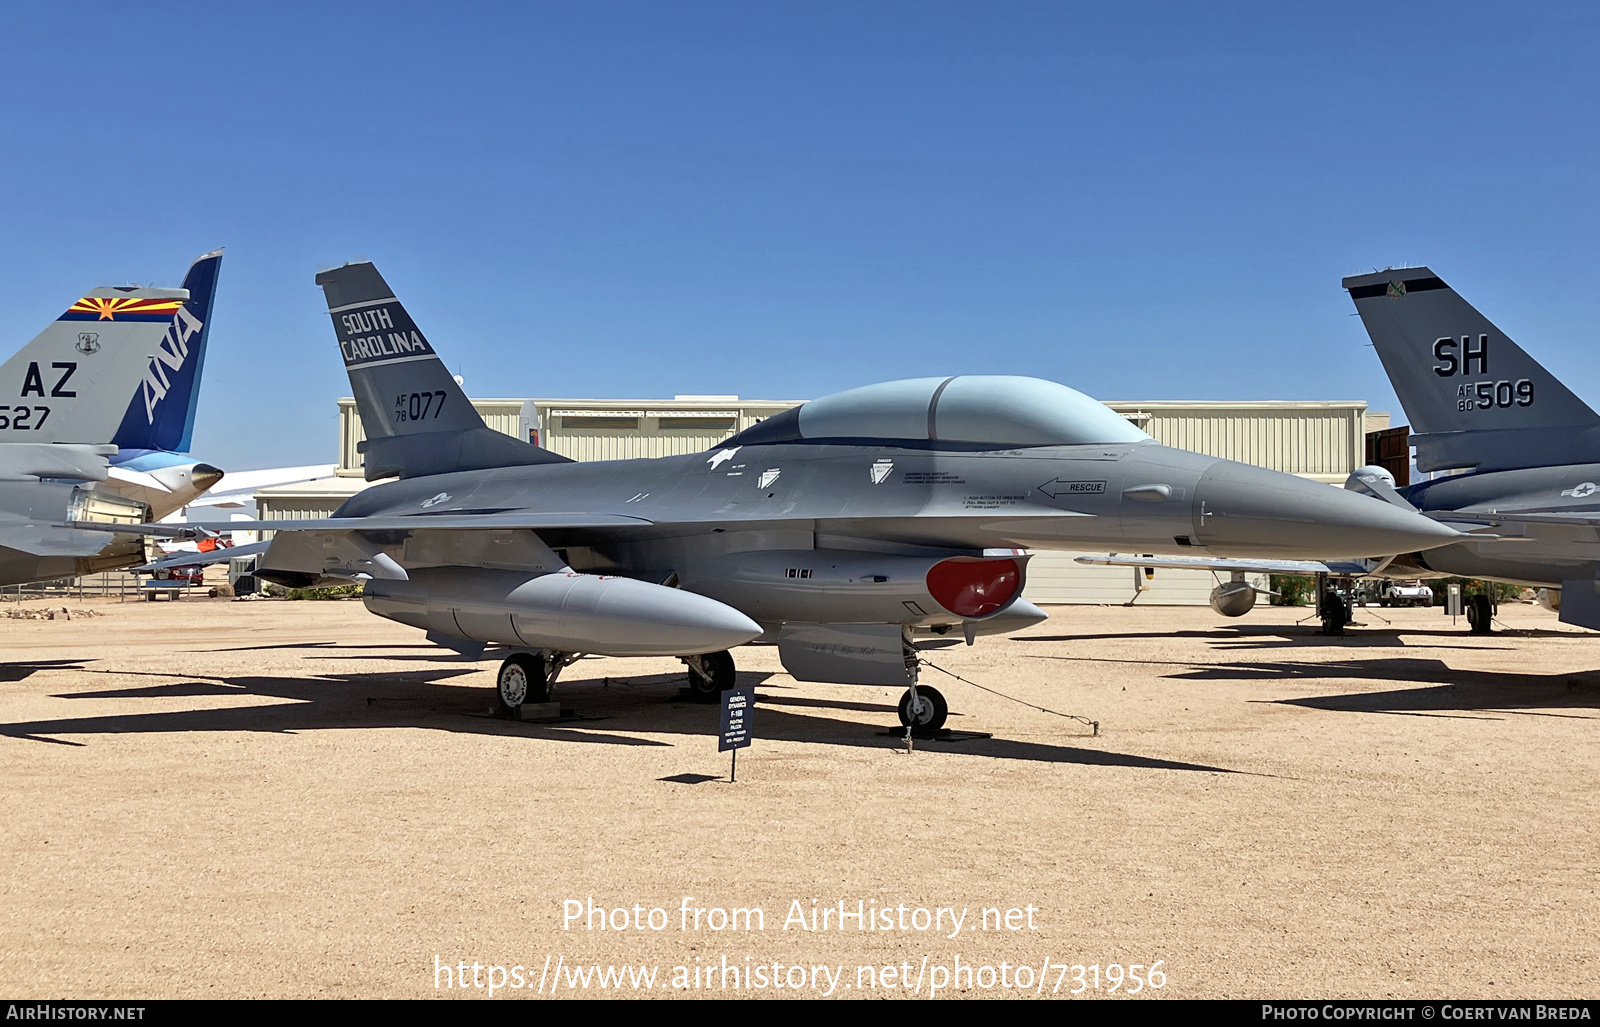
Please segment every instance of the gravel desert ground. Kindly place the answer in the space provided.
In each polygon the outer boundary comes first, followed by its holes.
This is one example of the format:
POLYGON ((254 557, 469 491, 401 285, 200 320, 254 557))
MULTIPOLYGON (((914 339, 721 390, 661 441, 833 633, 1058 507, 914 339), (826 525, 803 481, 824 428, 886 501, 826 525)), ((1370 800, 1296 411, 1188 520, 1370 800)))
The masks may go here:
POLYGON ((18 997, 476 996, 614 995, 946 996, 1427 997, 1587 997, 1600 970, 1600 671, 1600 641, 1534 606, 1506 606, 1500 634, 1473 638, 1437 610, 1365 610, 1347 638, 1321 638, 1290 609, 1261 608, 1234 622, 1195 608, 1053 608, 1051 620, 1019 636, 929 651, 933 663, 1006 696, 1100 722, 1100 731, 929 672, 951 703, 957 739, 906 746, 890 732, 897 691, 794 683, 766 646, 737 651, 741 681, 758 685, 754 746, 740 754, 736 784, 716 746, 718 710, 679 699, 680 665, 671 660, 584 660, 567 671, 561 698, 579 717, 544 726, 488 716, 494 662, 466 663, 350 602, 188 600, 181 603, 68 602, 101 617, 0 621, 0 742, 6 815, 0 823, 0 992, 18 997))

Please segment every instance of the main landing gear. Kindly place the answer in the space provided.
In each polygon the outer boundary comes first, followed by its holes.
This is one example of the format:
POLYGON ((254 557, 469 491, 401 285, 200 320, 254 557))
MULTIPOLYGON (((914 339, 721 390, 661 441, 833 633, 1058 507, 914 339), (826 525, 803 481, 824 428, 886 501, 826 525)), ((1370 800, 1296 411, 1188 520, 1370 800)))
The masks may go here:
POLYGON ((736 687, 736 670, 732 654, 725 650, 704 655, 681 657, 688 669, 687 678, 687 691, 692 699, 698 702, 710 703, 719 701, 722 693, 736 687))
POLYGON ((522 706, 552 702, 556 681, 563 669, 578 659, 581 654, 542 650, 515 652, 503 662, 499 670, 496 683, 499 711, 510 716, 519 716, 522 706))
POLYGON ((1467 597, 1466 612, 1472 634, 1485 635, 1492 633, 1492 621, 1494 613, 1494 605, 1491 596, 1487 594, 1480 594, 1467 597))
POLYGON ((1320 634, 1343 637, 1346 625, 1354 623, 1353 608, 1353 590, 1347 578, 1330 581, 1328 574, 1316 574, 1317 609, 1321 625, 1320 634))

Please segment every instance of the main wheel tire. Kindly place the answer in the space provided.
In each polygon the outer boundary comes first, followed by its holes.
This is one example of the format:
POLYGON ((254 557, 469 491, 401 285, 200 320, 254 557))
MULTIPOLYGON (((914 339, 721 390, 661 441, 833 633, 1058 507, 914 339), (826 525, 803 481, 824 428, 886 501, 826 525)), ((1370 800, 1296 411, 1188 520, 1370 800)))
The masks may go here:
POLYGON ((1492 602, 1489 596, 1485 594, 1470 596, 1467 607, 1467 614, 1472 634, 1492 634, 1492 621, 1493 613, 1492 602))
POLYGON ((549 701, 550 693, 542 655, 519 653, 508 658, 502 663, 497 676, 497 695, 500 711, 509 715, 517 715, 523 705, 531 703, 541 703, 549 701))
POLYGON ((689 666, 687 677, 687 688, 692 697, 701 702, 717 702, 723 692, 736 687, 736 668, 731 652, 721 651, 700 656, 700 664, 710 676, 703 676, 693 665, 689 666))
POLYGON ((938 690, 932 687, 919 685, 916 690, 917 708, 912 708, 912 692, 908 689, 902 696, 898 705, 898 711, 901 724, 916 731, 936 731, 944 726, 949 713, 947 701, 938 690))
POLYGON ((1323 595, 1319 607, 1323 634, 1333 636, 1343 636, 1345 626, 1349 619, 1346 604, 1340 596, 1330 592, 1323 595))

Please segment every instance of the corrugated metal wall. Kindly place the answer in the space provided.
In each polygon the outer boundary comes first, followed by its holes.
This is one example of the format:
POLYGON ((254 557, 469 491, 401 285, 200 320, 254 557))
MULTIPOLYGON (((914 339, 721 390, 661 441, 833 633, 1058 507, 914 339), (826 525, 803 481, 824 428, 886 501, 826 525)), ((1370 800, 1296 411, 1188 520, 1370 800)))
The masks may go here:
POLYGON ((573 431, 550 434, 547 448, 571 459, 582 461, 630 459, 703 452, 732 435, 732 431, 716 433, 692 433, 680 432, 643 434, 639 432, 609 431, 573 431))
MULTIPOLYGON (((474 399, 473 404, 489 428, 522 439, 526 430, 535 426, 526 420, 526 404, 536 405, 540 445, 558 454, 581 461, 645 458, 703 451, 767 417, 796 405, 801 401, 739 401, 735 396, 663 401, 570 400, 474 399), (632 426, 622 429, 570 427, 568 422, 597 419, 631 420, 632 426), (685 422, 726 421, 727 427, 677 427, 685 422)), ((366 438, 353 398, 340 398, 340 447, 338 476, 362 477, 363 460, 357 446, 366 438)))
POLYGON ((1206 402, 1114 403, 1107 404, 1131 419, 1162 444, 1340 484, 1364 459, 1364 401, 1338 402, 1206 402))
POLYGON ((323 496, 315 497, 294 497, 266 495, 258 495, 257 502, 260 520, 299 520, 330 517, 345 499, 338 497, 323 496))
MULTIPOLYGON (((339 462, 335 473, 342 476, 362 477, 363 460, 357 446, 367 438, 353 398, 345 397, 339 400, 340 441, 339 462)), ((471 401, 489 428, 514 437, 522 437, 521 420, 525 399, 482 399, 471 401)))

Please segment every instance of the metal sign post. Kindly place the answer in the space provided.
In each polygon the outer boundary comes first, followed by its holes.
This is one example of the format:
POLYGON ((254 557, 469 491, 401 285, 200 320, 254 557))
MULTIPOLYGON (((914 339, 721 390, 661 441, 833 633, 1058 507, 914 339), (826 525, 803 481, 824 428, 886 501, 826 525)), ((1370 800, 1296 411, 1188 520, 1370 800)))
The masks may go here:
POLYGON ((1448 614, 1452 619, 1452 625, 1456 624, 1456 619, 1461 614, 1463 605, 1462 589, 1460 583, 1451 583, 1447 585, 1446 605, 1448 614))
POLYGON ((722 694, 722 704, 719 751, 731 751, 730 782, 736 781, 736 765, 738 749, 749 746, 751 741, 752 716, 755 704, 755 690, 753 685, 726 690, 722 694))

